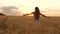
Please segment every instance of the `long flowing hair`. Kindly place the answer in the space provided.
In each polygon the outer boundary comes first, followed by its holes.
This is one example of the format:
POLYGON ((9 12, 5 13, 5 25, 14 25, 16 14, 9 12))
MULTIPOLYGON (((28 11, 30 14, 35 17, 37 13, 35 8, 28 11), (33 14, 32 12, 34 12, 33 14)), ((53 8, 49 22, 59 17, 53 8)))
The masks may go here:
POLYGON ((38 7, 37 7, 35 7, 35 13, 38 13, 39 15, 40 11, 38 7))

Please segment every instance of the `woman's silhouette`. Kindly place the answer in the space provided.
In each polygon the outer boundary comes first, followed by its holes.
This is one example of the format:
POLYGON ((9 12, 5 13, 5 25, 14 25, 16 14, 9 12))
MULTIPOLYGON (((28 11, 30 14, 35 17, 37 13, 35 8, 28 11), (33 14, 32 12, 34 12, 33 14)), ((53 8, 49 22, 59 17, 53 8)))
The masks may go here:
MULTIPOLYGON (((40 15, 46 17, 46 16, 40 13, 40 11, 38 7, 35 7, 35 12, 29 13, 34 15, 34 20, 37 21, 39 20, 40 15)), ((22 15, 25 16, 30 14, 24 14, 26 15, 22 15)))

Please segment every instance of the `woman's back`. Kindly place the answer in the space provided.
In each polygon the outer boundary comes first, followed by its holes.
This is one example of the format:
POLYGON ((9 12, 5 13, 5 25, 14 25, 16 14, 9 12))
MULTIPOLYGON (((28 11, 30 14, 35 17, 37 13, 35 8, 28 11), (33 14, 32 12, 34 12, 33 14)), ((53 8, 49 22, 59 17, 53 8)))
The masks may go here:
POLYGON ((35 19, 37 19, 38 21, 39 17, 40 12, 38 7, 35 7, 35 10, 34 15, 35 19))

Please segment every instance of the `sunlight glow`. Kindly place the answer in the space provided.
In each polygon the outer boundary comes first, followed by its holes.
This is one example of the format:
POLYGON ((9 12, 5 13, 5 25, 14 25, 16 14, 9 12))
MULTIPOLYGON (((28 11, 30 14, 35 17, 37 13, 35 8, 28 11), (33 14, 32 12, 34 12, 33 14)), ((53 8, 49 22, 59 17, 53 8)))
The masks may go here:
MULTIPOLYGON (((33 12, 35 7, 38 6, 39 7, 41 11, 46 9, 46 8, 50 9, 49 8, 53 9, 51 8, 56 9, 53 7, 56 7, 60 9, 59 6, 60 8, 60 3, 59 5, 60 1, 60 0, 0 0, 0 6, 16 6, 20 9, 18 10, 24 14, 26 13, 30 13, 33 12)), ((44 14, 45 14, 45 13, 44 12, 44 14)))

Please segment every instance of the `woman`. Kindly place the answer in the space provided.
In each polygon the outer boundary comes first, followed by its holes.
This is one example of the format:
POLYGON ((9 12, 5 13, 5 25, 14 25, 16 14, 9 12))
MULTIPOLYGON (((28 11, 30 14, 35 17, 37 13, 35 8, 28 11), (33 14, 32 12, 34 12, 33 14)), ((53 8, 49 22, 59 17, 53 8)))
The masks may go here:
MULTIPOLYGON (((30 13, 33 14, 35 22, 36 21, 38 21, 40 16, 40 15, 46 17, 45 15, 41 14, 39 8, 37 7, 35 7, 35 12, 30 13)), ((25 14, 28 15, 30 14, 25 14)), ((24 14, 23 16, 25 16, 24 14)))

